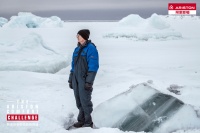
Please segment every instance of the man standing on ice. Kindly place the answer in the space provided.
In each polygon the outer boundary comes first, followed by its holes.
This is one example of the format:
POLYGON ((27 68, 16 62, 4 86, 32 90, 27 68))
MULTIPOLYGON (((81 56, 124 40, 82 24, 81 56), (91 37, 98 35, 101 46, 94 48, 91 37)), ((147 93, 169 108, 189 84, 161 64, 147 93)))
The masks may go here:
POLYGON ((69 82, 69 87, 74 90, 74 93, 76 101, 77 108, 79 109, 78 120, 79 121, 74 124, 74 127, 93 127, 93 122, 91 116, 91 114, 93 110, 93 105, 91 101, 91 96, 93 89, 93 85, 96 74, 99 67, 99 63, 98 52, 95 45, 89 39, 90 32, 87 28, 82 30, 78 31, 77 36, 78 41, 78 45, 75 49, 73 53, 71 68, 70 74, 68 82, 69 82))

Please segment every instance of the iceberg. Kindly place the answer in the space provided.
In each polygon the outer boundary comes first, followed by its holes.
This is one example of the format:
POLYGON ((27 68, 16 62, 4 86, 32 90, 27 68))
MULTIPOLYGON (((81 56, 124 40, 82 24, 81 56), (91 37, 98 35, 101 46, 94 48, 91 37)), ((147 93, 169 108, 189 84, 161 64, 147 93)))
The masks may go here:
POLYGON ((95 108, 92 115, 95 126, 99 128, 102 127, 107 127, 118 128, 123 131, 132 131, 139 132, 141 131, 157 133, 167 133, 178 130, 183 129, 200 128, 200 119, 192 106, 185 104, 180 100, 170 95, 164 94, 160 92, 146 83, 142 83, 132 87, 127 91, 116 96, 102 103, 95 108))
POLYGON ((3 25, 4 28, 58 28, 63 27, 64 22, 58 17, 57 16, 53 16, 49 18, 43 18, 35 15, 29 12, 20 12, 19 11, 18 16, 12 16, 9 22, 3 25))
POLYGON ((108 32, 105 32, 103 36, 105 38, 112 38, 116 39, 123 38, 132 40, 137 41, 145 41, 156 40, 160 41, 173 40, 182 39, 182 34, 179 32, 178 32, 171 28, 170 24, 161 16, 154 13, 155 14, 152 14, 150 18, 145 19, 140 17, 139 15, 133 14, 129 15, 118 22, 118 24, 115 28, 108 32))

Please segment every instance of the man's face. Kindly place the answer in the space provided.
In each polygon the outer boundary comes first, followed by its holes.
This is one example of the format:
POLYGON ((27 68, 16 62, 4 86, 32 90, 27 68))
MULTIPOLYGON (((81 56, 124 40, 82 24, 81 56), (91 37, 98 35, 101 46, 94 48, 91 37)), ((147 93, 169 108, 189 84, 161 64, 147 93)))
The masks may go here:
POLYGON ((82 36, 81 37, 78 33, 77 36, 77 38, 78 42, 82 44, 82 43, 86 41, 86 40, 83 39, 82 36))

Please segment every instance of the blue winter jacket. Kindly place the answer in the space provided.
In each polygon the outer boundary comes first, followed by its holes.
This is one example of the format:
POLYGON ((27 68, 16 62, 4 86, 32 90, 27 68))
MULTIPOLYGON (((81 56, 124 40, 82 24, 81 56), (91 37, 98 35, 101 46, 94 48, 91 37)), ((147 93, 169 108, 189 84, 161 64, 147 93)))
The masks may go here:
POLYGON ((84 81, 92 84, 94 80, 94 79, 99 67, 99 61, 98 52, 95 45, 94 45, 90 40, 86 42, 85 46, 81 46, 80 44, 76 47, 73 53, 71 67, 71 80, 69 77, 69 82, 73 81, 72 80, 72 76, 75 76, 77 81, 84 80, 84 81))

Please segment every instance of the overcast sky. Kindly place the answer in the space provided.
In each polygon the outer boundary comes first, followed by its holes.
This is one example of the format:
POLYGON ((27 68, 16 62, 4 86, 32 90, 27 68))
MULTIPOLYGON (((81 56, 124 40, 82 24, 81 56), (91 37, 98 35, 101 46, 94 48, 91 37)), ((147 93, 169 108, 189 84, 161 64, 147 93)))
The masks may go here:
POLYGON ((151 16, 152 13, 155 13, 163 15, 167 15, 168 13, 168 3, 171 2, 193 2, 197 3, 197 14, 199 17, 200 13, 200 0, 0 0, 0 17, 4 17, 9 19, 11 16, 15 15, 19 12, 31 12, 36 15, 44 17, 57 16, 61 18, 63 20, 118 20, 130 14, 138 14, 142 17, 146 18, 151 16))

